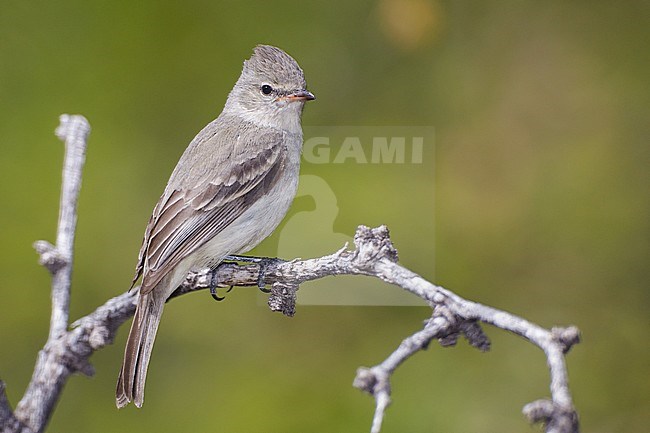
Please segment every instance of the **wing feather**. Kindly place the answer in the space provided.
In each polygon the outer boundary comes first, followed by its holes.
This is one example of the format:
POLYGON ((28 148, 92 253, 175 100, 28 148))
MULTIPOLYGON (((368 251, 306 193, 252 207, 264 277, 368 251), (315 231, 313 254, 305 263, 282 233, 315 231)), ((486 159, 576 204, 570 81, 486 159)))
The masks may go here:
MULTIPOLYGON (((281 132, 262 135, 251 130, 248 134, 238 133, 230 142, 218 144, 230 147, 220 151, 227 159, 216 159, 220 173, 207 173, 202 180, 184 176, 178 186, 173 184, 174 174, 157 205, 146 229, 137 267, 135 281, 141 273, 143 277, 141 292, 148 293, 181 261, 222 231, 276 184, 286 156, 286 149, 283 145, 283 138, 281 132)), ((191 146, 215 146, 220 135, 208 130, 208 138, 200 138, 201 132, 190 146, 179 163, 198 163, 207 161, 191 160, 192 155, 202 155, 191 146)))

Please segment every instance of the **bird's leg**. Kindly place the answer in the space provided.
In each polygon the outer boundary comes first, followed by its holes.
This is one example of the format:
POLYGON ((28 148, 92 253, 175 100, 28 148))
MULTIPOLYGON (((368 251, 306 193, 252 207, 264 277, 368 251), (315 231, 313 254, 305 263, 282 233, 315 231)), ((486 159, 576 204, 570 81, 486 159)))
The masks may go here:
POLYGON ((260 263, 261 261, 268 260, 277 260, 279 259, 275 259, 266 257, 250 256, 228 255, 226 256, 225 256, 223 260, 226 261, 238 262, 251 263, 260 263))
POLYGON ((265 288, 265 284, 264 282, 266 274, 267 268, 271 265, 287 262, 285 260, 277 258, 262 257, 246 256, 230 255, 225 257, 225 260, 242 262, 247 263, 253 263, 258 264, 260 268, 258 276, 257 284, 260 291, 264 293, 270 293, 270 290, 265 288))

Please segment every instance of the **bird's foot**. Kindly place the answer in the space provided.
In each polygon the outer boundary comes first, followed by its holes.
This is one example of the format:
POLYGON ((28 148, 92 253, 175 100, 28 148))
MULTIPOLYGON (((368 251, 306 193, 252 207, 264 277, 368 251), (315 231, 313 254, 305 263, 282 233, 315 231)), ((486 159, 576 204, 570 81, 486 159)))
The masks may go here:
POLYGON ((243 256, 231 255, 225 257, 225 260, 242 262, 247 263, 254 263, 259 265, 260 269, 258 275, 257 283, 259 290, 265 293, 270 293, 270 290, 265 287, 265 279, 267 270, 269 266, 278 264, 286 262, 285 260, 277 258, 243 256))
MULTIPOLYGON (((226 296, 218 296, 217 292, 218 282, 216 269, 212 271, 210 286, 210 293, 214 300, 219 301, 219 302, 224 300, 226 296)), ((229 286, 229 287, 225 293, 229 293, 233 288, 233 286, 229 286)))

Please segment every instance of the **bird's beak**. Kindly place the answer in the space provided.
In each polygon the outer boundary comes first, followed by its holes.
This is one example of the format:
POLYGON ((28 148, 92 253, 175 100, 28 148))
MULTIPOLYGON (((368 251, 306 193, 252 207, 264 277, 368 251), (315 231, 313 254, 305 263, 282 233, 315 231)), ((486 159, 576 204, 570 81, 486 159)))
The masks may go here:
POLYGON ((286 100, 290 102, 299 101, 307 101, 314 100, 315 96, 310 92, 306 90, 296 90, 291 93, 285 97, 286 100))

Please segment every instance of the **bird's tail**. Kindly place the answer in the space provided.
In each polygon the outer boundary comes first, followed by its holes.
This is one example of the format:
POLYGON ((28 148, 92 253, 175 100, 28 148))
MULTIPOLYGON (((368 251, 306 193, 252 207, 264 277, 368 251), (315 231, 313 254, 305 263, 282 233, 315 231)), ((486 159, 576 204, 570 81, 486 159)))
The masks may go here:
POLYGON ((116 391, 116 404, 118 408, 122 408, 132 401, 138 407, 142 407, 144 396, 144 389, 148 365, 157 331, 166 299, 159 299, 150 292, 146 294, 140 294, 138 303, 127 341, 122 366, 119 374, 116 391))

